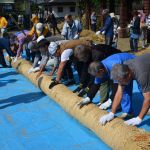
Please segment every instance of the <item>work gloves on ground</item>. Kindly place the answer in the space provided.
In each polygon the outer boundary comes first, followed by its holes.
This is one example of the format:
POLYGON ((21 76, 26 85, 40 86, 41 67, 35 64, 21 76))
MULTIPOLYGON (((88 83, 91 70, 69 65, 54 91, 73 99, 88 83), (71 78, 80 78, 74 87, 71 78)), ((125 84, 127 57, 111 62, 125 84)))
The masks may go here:
POLYGON ((110 112, 110 113, 105 115, 101 117, 100 116, 99 123, 102 125, 104 125, 108 122, 114 119, 114 113, 110 112))
POLYGON ((139 125, 142 121, 143 120, 138 117, 136 117, 131 119, 130 119, 124 122, 125 124, 135 126, 135 125, 139 125))
POLYGON ((34 67, 30 68, 28 71, 28 74, 33 73, 40 70, 40 67, 38 67, 32 68, 34 67))
POLYGON ((77 105, 80 109, 84 106, 89 104, 90 102, 91 104, 91 101, 89 97, 84 98, 81 102, 80 101, 77 105))

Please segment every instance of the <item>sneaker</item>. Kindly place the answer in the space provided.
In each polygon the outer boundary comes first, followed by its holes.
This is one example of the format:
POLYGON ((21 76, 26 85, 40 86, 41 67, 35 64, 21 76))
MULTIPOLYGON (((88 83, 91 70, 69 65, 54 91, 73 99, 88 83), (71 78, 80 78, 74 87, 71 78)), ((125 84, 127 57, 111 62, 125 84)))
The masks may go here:
POLYGON ((78 94, 79 97, 82 97, 86 94, 88 93, 84 90, 86 89, 83 89, 81 90, 80 91, 78 94))
POLYGON ((108 109, 111 105, 112 104, 112 100, 110 99, 109 98, 106 102, 102 103, 99 107, 100 109, 104 110, 108 109))
POLYGON ((101 104, 100 102, 95 105, 99 106, 101 105, 101 104))
POLYGON ((73 89, 73 93, 78 93, 82 88, 81 89, 80 84, 74 91, 73 89))
POLYGON ((69 86, 70 86, 76 83, 75 82, 72 78, 72 80, 68 80, 65 84, 64 82, 64 85, 69 86))
POLYGON ((149 109, 146 115, 150 115, 150 109, 149 109))

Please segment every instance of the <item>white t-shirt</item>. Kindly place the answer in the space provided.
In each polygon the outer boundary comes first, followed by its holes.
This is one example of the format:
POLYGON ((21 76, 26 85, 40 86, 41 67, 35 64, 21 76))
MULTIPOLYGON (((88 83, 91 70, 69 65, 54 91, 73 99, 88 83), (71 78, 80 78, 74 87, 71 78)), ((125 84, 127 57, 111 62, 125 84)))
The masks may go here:
POLYGON ((67 60, 69 60, 69 58, 73 53, 73 49, 66 49, 66 51, 65 49, 61 55, 61 62, 63 62, 67 60))

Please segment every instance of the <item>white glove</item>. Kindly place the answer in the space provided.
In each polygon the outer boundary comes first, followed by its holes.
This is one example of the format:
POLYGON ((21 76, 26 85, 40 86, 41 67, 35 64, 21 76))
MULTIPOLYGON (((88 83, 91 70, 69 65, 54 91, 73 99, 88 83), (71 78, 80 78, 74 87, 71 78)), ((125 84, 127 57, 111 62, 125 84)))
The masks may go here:
POLYGON ((16 63, 17 62, 17 58, 16 56, 13 62, 16 63))
POLYGON ((79 34, 76 34, 73 39, 79 39, 79 34))
POLYGON ((134 118, 128 120, 124 122, 125 124, 135 126, 135 125, 139 125, 142 121, 143 120, 138 117, 134 118))
POLYGON ((81 108, 85 105, 89 104, 91 102, 89 97, 84 98, 81 102, 80 102, 76 105, 80 108, 81 108))
POLYGON ((105 33, 105 31, 104 31, 100 34, 104 35, 105 33))
POLYGON ((101 104, 99 108, 103 110, 105 110, 111 106, 112 102, 111 98, 110 100, 109 98, 107 101, 101 104))
POLYGON ((36 72, 40 70, 40 67, 35 67, 34 69, 33 67, 33 72, 36 72))
POLYGON ((110 112, 109 114, 103 116, 99 119, 99 123, 102 125, 103 125, 107 124, 105 123, 108 122, 114 119, 114 113, 110 112))
POLYGON ((28 70, 28 74, 32 73, 33 71, 33 67, 28 70))
POLYGON ((96 34, 97 35, 101 34, 101 32, 99 31, 97 31, 96 34))

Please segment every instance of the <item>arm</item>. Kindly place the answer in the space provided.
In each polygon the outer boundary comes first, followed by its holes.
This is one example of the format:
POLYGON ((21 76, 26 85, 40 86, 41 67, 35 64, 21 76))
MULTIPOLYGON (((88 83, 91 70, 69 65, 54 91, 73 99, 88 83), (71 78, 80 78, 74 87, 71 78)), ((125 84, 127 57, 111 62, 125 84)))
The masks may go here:
POLYGON ((99 30, 102 32, 107 30, 111 24, 112 22, 111 18, 107 18, 106 23, 105 21, 104 27, 103 27, 99 30))
POLYGON ((62 30, 61 35, 64 35, 62 36, 66 37, 67 31, 66 23, 65 23, 62 30))
POLYGON ((120 103, 122 98, 124 87, 120 85, 118 85, 118 88, 113 101, 112 110, 111 112, 115 114, 116 112, 116 110, 120 103))
POLYGON ((141 112, 140 111, 139 118, 142 119, 143 119, 145 115, 148 111, 150 107, 150 92, 146 92, 148 93, 143 93, 144 99, 144 100, 141 112))
POLYGON ((60 62, 57 73, 56 81, 58 81, 59 82, 61 78, 63 71, 64 68, 67 62, 67 59, 66 61, 60 62))

